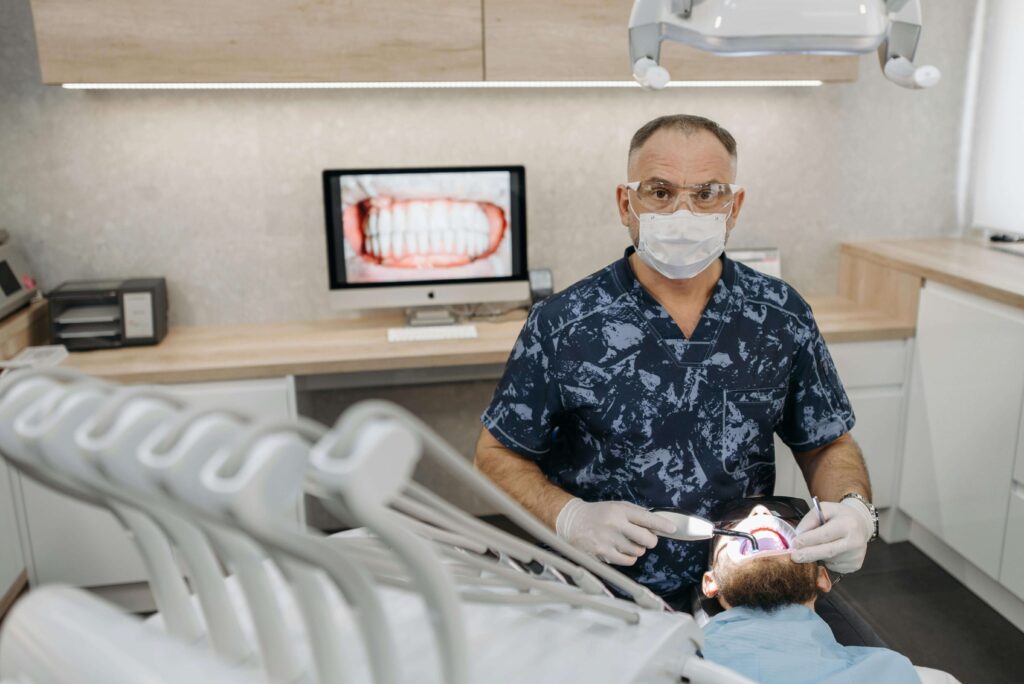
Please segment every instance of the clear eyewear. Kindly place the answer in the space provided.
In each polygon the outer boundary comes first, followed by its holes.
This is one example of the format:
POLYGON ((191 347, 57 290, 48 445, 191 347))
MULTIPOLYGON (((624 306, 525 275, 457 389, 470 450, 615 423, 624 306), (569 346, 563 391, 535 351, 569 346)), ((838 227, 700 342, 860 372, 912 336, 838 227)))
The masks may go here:
POLYGON ((716 182, 681 186, 659 180, 645 180, 626 183, 625 187, 636 193, 638 207, 648 212, 659 214, 672 214, 684 206, 695 214, 707 214, 722 213, 730 208, 736 194, 742 190, 742 186, 716 182))

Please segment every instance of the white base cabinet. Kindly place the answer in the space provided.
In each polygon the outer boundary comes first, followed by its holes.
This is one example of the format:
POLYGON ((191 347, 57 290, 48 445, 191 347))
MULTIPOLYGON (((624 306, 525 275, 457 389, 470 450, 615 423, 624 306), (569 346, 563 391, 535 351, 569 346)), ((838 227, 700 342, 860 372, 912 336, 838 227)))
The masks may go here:
MULTIPOLYGON (((1022 543, 1020 518, 1013 518, 1010 500, 1024 398, 1024 311, 930 282, 921 291, 915 355, 909 392, 906 442, 898 504, 909 516, 995 580, 1008 573, 1002 558, 1005 545, 1018 554, 1022 543), (1007 524, 1007 510, 1011 510, 1011 528, 1007 524)), ((1024 572, 1024 564, 1016 566, 1017 573, 1024 572)))
POLYGON ((1015 483, 1010 499, 1006 530, 999 579, 1000 583, 1020 598, 1024 600, 1024 484, 1015 483))
POLYGON ((0 600, 5 596, 25 569, 24 557, 20 545, 11 478, 7 465, 4 461, 0 459, 0 600))
MULTIPOLYGON (((851 433, 862 449, 871 482, 874 502, 880 509, 894 504, 894 492, 899 465, 905 378, 909 342, 904 340, 832 344, 829 348, 853 408, 857 421, 851 433)), ((810 500, 810 495, 801 472, 785 444, 776 437, 777 494, 795 496, 810 500)))
MULTIPOLYGON (((141 560, 128 534, 108 511, 72 500, 19 475, 22 492, 24 519, 22 529, 28 538, 23 540, 31 585, 58 582, 90 587, 131 583, 145 581, 146 577, 141 560)), ((161 388, 187 399, 192 406, 229 408, 254 417, 287 419, 296 416, 293 378, 172 385, 161 388)))

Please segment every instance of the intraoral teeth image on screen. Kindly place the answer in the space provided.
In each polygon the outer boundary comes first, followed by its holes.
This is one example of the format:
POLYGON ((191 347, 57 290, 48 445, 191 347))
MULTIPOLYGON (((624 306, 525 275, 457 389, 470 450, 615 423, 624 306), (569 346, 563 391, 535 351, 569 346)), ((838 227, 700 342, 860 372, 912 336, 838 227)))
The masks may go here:
POLYGON ((460 171, 429 173, 363 173, 343 176, 338 180, 341 214, 340 227, 344 257, 344 281, 349 284, 510 277, 513 271, 510 217, 511 176, 506 171, 460 171))

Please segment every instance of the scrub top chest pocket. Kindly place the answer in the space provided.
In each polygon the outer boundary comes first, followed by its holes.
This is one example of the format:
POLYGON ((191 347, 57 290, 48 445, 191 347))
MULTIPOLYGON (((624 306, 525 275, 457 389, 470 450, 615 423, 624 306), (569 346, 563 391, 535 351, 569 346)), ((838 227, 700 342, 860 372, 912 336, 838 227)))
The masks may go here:
POLYGON ((782 418, 787 392, 786 386, 723 391, 723 403, 722 428, 720 451, 723 470, 732 476, 754 468, 774 465, 774 433, 782 418))

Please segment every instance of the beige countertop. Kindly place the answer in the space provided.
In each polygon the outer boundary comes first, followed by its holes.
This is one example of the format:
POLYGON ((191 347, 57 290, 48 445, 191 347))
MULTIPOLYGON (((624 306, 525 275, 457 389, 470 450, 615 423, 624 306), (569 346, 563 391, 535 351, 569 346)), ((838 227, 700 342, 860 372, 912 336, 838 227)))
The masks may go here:
MULTIPOLYGON (((67 365, 94 375, 122 382, 196 382, 298 375, 312 375, 479 365, 504 363, 524 320, 521 315, 495 321, 476 322, 479 334, 477 339, 408 343, 388 343, 386 329, 404 323, 399 316, 375 316, 356 319, 172 328, 160 345, 70 354, 67 365)), ((980 242, 955 238, 845 243, 841 246, 840 296, 808 298, 823 334, 830 343, 908 338, 914 335, 917 291, 923 278, 938 281, 1008 304, 1024 307, 1024 258, 992 250, 980 242)))
MULTIPOLYGON (((95 376, 128 383, 156 382, 169 383, 214 381, 294 375, 311 375, 505 363, 524 320, 522 315, 503 320, 475 322, 479 333, 477 339, 406 343, 388 343, 386 328, 404 324, 399 316, 381 316, 356 319, 219 326, 173 327, 160 345, 73 353, 65 364, 95 376)), ((890 316, 866 309, 840 297, 810 299, 822 332, 830 342, 904 338, 913 335, 913 329, 890 316)))
POLYGON ((847 243, 841 246, 842 254, 865 260, 887 268, 949 285, 997 301, 1024 308, 1024 257, 992 249, 985 241, 967 238, 938 238, 847 243))

